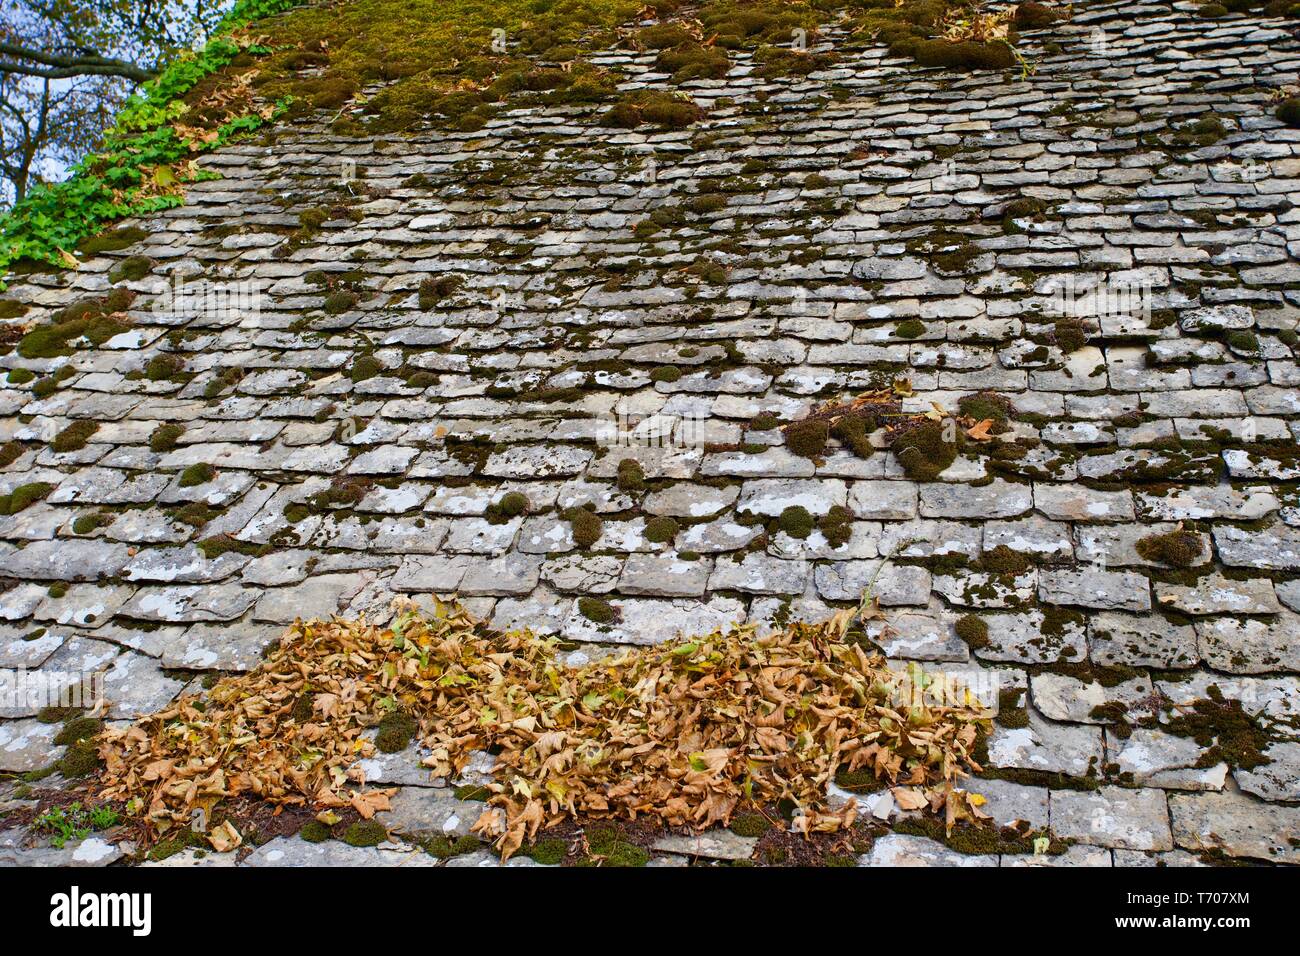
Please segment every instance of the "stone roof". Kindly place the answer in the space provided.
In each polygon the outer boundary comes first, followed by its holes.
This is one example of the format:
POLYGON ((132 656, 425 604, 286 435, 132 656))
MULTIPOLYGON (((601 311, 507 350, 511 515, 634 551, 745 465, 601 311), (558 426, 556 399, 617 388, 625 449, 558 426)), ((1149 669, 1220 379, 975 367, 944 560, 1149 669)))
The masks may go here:
MULTIPOLYGON (((708 114, 687 130, 593 130, 582 105, 505 110, 480 130, 355 139, 331 133, 327 111, 208 158, 222 178, 193 185, 184 206, 135 223, 146 237, 62 275, 35 275, 10 286, 31 324, 117 285, 137 292, 128 328, 64 357, 0 356, 0 439, 9 442, 0 492, 49 485, 0 525, 0 669, 105 670, 114 720, 148 714, 211 671, 246 670, 294 618, 346 613, 383 621, 394 596, 453 595, 497 624, 559 634, 584 653, 742 622, 821 616, 873 593, 892 621, 879 643, 888 656, 986 675, 1012 691, 989 747, 990 765, 1016 779, 987 784, 1022 817, 1039 807, 1090 863, 1186 862, 1188 849, 1299 863, 1300 515, 1297 507, 1300 132, 1274 119, 1271 95, 1300 74, 1300 42, 1287 22, 1250 16, 1209 21, 1162 4, 1095 6, 1027 38, 1035 72, 945 74, 864 50, 806 77, 760 78, 741 54, 727 77, 670 87, 649 54, 615 50, 594 59, 633 88, 684 89, 708 114), (861 457, 835 441, 816 459, 788 451, 778 425, 901 378, 911 382, 903 411, 950 410, 976 392, 1005 395, 1017 413, 991 446, 1016 445, 1014 456, 974 442, 935 480, 913 480, 886 447, 861 457), (1116 711, 1142 714, 1157 693, 1186 704, 1213 690, 1277 725, 1267 766, 1232 770, 1192 738, 1117 724, 1116 711), (847 541, 791 536, 772 522, 794 505, 821 519, 838 506, 853 513, 847 541), (1172 569, 1138 542, 1183 527, 1203 542, 1191 570, 1172 569), (573 507, 601 517, 599 539, 575 544, 573 507), (962 640, 954 625, 972 613, 988 624, 987 642, 962 640), (998 547, 1030 559, 1010 573, 983 558, 998 547), (618 479, 627 458, 640 463, 645 485, 618 479), (34 392, 23 369, 59 386, 34 392), (149 257, 142 278, 120 266, 149 257)), ((0 712, 0 771, 34 771, 58 756, 51 726, 20 705, 0 712)))

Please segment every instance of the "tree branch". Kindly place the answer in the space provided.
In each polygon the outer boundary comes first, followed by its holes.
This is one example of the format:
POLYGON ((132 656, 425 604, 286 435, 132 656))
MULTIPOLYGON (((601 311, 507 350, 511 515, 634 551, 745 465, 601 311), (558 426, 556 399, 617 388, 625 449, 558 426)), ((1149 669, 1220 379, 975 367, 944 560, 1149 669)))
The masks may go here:
POLYGON ((74 55, 63 55, 32 49, 0 40, 0 55, 29 60, 42 66, 38 67, 22 63, 0 61, 0 74, 9 73, 51 79, 65 78, 84 75, 119 76, 141 83, 155 77, 155 72, 126 61, 89 53, 74 55))

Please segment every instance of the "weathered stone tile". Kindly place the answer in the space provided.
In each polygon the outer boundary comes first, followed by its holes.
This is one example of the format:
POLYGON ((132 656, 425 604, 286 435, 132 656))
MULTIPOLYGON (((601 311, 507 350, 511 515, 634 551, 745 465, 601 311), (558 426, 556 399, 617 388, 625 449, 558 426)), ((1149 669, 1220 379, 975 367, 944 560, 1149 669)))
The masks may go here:
POLYGON ((1174 841, 1180 847, 1193 851, 1221 851, 1230 857, 1253 859, 1292 864, 1300 862, 1300 807, 1269 804, 1241 794, 1224 792, 1190 795, 1171 794, 1169 806, 1174 841))
POLYGON ((1052 792, 1050 802, 1050 818, 1052 831, 1058 836, 1088 844, 1126 849, 1159 851, 1172 849, 1174 845, 1170 827, 1165 793, 1158 789, 1130 789, 1108 786, 1096 791, 1057 790, 1052 792))

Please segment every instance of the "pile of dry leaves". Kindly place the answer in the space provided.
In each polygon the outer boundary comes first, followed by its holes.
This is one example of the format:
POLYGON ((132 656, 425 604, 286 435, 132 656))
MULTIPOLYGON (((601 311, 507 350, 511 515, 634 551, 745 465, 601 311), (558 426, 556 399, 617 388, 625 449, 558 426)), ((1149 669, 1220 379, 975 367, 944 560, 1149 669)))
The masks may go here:
POLYGON ((108 730, 100 745, 106 766, 104 798, 127 801, 160 828, 191 819, 195 807, 208 811, 223 798, 250 794, 275 802, 356 808, 365 818, 386 807, 390 791, 366 791, 357 760, 373 752, 364 730, 396 710, 417 719, 433 776, 454 779, 481 750, 497 758, 487 806, 474 828, 508 856, 542 827, 570 815, 627 819, 648 815, 671 826, 725 824, 739 808, 784 803, 795 808, 794 827, 805 832, 840 829, 853 823, 856 807, 829 808, 826 789, 837 770, 867 770, 895 786, 894 797, 906 809, 944 810, 949 822, 981 815, 952 784, 971 768, 978 729, 990 716, 974 699, 933 707, 898 692, 902 676, 844 636, 855 612, 846 610, 818 625, 795 623, 762 637, 750 626, 650 648, 633 648, 583 667, 565 664, 556 641, 524 633, 500 634, 455 606, 426 614, 407 603, 388 627, 345 621, 297 623, 257 671, 219 681, 203 706, 189 697, 125 730, 108 730))

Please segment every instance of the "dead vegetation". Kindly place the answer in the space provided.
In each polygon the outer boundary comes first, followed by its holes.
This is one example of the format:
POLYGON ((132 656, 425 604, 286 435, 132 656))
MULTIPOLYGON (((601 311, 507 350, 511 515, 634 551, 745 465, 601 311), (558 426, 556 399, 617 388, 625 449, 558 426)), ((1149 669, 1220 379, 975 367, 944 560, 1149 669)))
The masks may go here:
POLYGON ((577 668, 560 661, 558 641, 522 632, 501 635, 454 606, 426 615, 408 603, 387 628, 356 621, 296 623, 258 670, 218 681, 203 702, 189 696, 126 729, 107 728, 99 743, 105 766, 101 793, 164 834, 228 799, 253 797, 281 806, 351 809, 367 819, 386 807, 391 791, 368 789, 356 761, 376 750, 365 732, 396 712, 411 717, 431 755, 424 761, 435 778, 456 779, 478 752, 492 752, 497 761, 483 814, 474 827, 507 857, 545 828, 566 819, 652 820, 663 825, 702 828, 765 805, 786 808, 793 832, 838 832, 854 823, 855 803, 832 808, 826 787, 838 772, 866 772, 892 788, 898 806, 942 814, 947 826, 984 816, 954 784, 978 768, 973 755, 989 715, 975 700, 937 706, 899 691, 904 676, 889 669, 883 658, 851 637, 857 611, 845 610, 817 626, 796 623, 763 637, 751 625, 624 653, 577 668))

